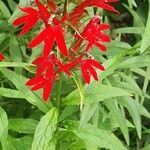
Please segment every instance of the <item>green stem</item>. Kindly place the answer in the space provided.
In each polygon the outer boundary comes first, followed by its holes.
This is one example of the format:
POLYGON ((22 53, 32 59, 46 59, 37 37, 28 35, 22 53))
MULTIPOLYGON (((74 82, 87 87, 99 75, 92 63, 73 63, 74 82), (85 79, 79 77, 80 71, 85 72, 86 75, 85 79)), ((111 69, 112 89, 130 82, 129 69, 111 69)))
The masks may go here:
POLYGON ((82 83, 77 79, 75 74, 73 73, 72 72, 72 77, 74 80, 76 84, 79 91, 80 97, 80 109, 82 112, 83 108, 84 96, 84 95, 82 83))
POLYGON ((57 82, 59 82, 58 85, 57 93, 56 100, 56 105, 59 109, 61 102, 61 93, 62 81, 62 77, 59 78, 61 79, 57 82))

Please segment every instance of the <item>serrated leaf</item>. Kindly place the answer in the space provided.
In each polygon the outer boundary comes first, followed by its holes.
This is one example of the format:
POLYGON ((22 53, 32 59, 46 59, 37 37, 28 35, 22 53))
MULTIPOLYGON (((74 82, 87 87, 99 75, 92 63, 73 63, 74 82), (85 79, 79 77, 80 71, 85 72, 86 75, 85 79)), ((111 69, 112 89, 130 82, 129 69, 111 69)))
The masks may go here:
POLYGON ((52 108, 45 116, 41 118, 40 122, 37 127, 35 132, 34 139, 32 145, 32 150, 48 150, 49 144, 54 136, 55 132, 57 128, 58 118, 58 112, 57 108, 52 108))
POLYGON ((121 102, 121 104, 125 107, 126 107, 130 114, 132 118, 138 134, 139 138, 141 138, 141 119, 139 107, 137 106, 138 104, 136 103, 139 103, 130 97, 126 97, 128 98, 123 98, 119 99, 118 103, 119 102, 121 102))
POLYGON ((150 66, 150 55, 140 55, 138 56, 137 56, 125 59, 123 62, 119 64, 118 68, 120 69, 129 68, 141 67, 150 66))
MULTIPOLYGON (((113 98, 111 97, 126 96, 130 96, 132 95, 125 90, 120 88, 119 88, 111 86, 105 85, 103 85, 100 83, 95 84, 93 83, 89 85, 90 86, 85 87, 84 93, 85 93, 84 99, 84 103, 87 104, 93 103, 96 102, 103 101, 104 99, 113 98)), ((62 104, 65 105, 79 105, 80 103, 80 96, 78 90, 76 90, 74 91, 67 96, 64 100, 62 104)))
POLYGON ((111 99, 103 101, 106 106, 109 110, 112 116, 114 116, 118 123, 123 134, 127 144, 129 145, 129 136, 127 124, 126 119, 121 110, 116 106, 115 101, 114 99, 111 99))
POLYGON ((104 148, 112 150, 126 150, 126 149, 119 140, 113 133, 107 132, 109 131, 99 129, 94 126, 88 124, 81 128, 77 129, 72 129, 75 134, 79 137, 86 142, 90 144, 94 144, 94 145, 99 147, 100 148, 104 148))
POLYGON ((79 126, 82 127, 89 121, 95 112, 98 107, 98 103, 91 103, 93 104, 85 105, 84 107, 81 115, 80 124, 79 126))

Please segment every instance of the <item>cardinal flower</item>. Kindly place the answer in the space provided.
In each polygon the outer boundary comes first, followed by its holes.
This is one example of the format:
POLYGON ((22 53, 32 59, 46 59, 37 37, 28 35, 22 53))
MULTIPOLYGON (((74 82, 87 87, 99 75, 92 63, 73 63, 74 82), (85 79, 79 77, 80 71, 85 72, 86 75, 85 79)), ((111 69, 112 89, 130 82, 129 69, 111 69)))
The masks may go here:
POLYGON ((82 3, 75 7, 71 13, 65 14, 63 18, 62 17, 62 21, 67 20, 71 22, 72 24, 76 26, 76 25, 79 21, 79 20, 83 15, 85 11, 85 8, 88 7, 92 7, 92 6, 104 9, 112 12, 119 13, 114 7, 110 5, 110 4, 114 2, 118 2, 120 0, 84 0, 82 3))
POLYGON ((66 44, 64 39, 64 35, 63 30, 60 24, 52 26, 48 25, 50 26, 48 26, 29 43, 29 47, 32 48, 38 45, 42 42, 44 42, 44 48, 43 52, 45 57, 47 57, 50 53, 51 52, 55 42, 56 42, 57 45, 62 55, 67 56, 68 56, 68 54, 66 44))
POLYGON ((41 19, 43 20, 46 25, 48 21, 48 20, 50 17, 51 16, 46 7, 41 3, 37 0, 35 0, 36 5, 38 6, 38 10, 35 9, 31 7, 28 7, 20 8, 25 14, 21 17, 15 20, 13 23, 14 26, 18 26, 23 25, 21 32, 20 31, 19 35, 23 35, 30 31, 36 24, 40 18, 41 19))
POLYGON ((104 68, 98 61, 90 59, 85 59, 87 60, 82 60, 81 63, 81 67, 82 75, 84 79, 85 82, 89 84, 90 82, 90 77, 93 76, 95 80, 98 80, 98 77, 96 72, 94 68, 94 67, 99 69, 103 71, 104 69, 104 68))
POLYGON ((115 8, 110 5, 110 3, 117 2, 120 0, 86 0, 82 3, 87 7, 89 7, 93 6, 97 7, 102 8, 109 11, 119 13, 115 8))
POLYGON ((26 83, 27 86, 31 86, 32 87, 31 90, 33 91, 41 89, 43 89, 43 98, 46 102, 47 101, 51 93, 52 87, 53 87, 53 83, 55 80, 54 72, 54 68, 53 63, 49 63, 49 67, 47 69, 45 74, 43 75, 38 75, 31 79, 26 83))
POLYGON ((6 58, 4 56, 1 52, 0 55, 0 61, 1 61, 6 58))
POLYGON ((77 52, 83 41, 84 40, 86 40, 88 43, 86 50, 87 51, 94 45, 98 47, 100 50, 105 51, 106 51, 106 47, 103 44, 103 42, 110 42, 110 37, 104 33, 103 34, 103 30, 107 30, 110 29, 110 26, 106 24, 101 24, 100 21, 99 17, 95 16, 87 25, 84 29, 81 35, 82 36, 80 36, 76 34, 75 36, 78 40, 75 42, 73 50, 75 52, 77 52))

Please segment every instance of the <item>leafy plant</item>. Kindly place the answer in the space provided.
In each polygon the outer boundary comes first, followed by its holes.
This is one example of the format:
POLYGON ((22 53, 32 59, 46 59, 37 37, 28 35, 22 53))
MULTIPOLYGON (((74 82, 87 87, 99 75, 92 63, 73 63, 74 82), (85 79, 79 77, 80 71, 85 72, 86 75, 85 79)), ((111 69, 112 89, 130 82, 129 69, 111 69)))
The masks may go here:
POLYGON ((149 130, 150 118, 149 108, 150 90, 150 46, 149 42, 150 36, 150 1, 146 0, 141 1, 137 0, 120 1, 114 0, 105 1, 95 0, 54 0, 37 0, 33 1, 29 0, 22 0, 19 2, 14 0, 0 1, 0 104, 0 149, 5 150, 56 150, 95 150, 99 149, 122 150, 126 149, 147 150, 150 148, 149 130), (14 28, 13 25, 21 27, 14 28), (106 29, 104 34, 103 29, 106 29), (108 2, 114 2, 113 4, 108 2))

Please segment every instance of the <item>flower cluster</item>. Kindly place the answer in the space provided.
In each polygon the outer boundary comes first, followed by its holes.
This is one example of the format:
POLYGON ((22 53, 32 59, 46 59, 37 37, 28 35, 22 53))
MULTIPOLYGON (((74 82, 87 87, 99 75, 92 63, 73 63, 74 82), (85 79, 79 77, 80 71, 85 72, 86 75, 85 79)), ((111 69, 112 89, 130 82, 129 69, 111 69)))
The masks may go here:
POLYGON ((33 48, 37 46, 42 43, 43 45, 42 53, 39 57, 34 60, 33 64, 37 65, 36 76, 29 80, 25 85, 31 86, 31 88, 34 92, 34 90, 43 89, 43 98, 46 102, 50 95, 54 83, 58 81, 61 73, 65 73, 66 75, 71 76, 73 70, 77 69, 81 69, 81 73, 85 82, 89 84, 92 75, 95 80, 99 80, 95 69, 104 70, 104 67, 97 61, 88 57, 88 52, 91 50, 92 46, 96 46, 102 51, 106 51, 105 42, 110 42, 110 37, 104 33, 105 30, 109 30, 110 26, 106 24, 100 22, 100 16, 94 16, 84 27, 80 20, 84 15, 86 7, 95 7, 104 9, 109 11, 118 13, 118 11, 111 6, 110 3, 119 1, 117 0, 85 0, 75 7, 71 12, 67 12, 66 10, 62 12, 55 3, 54 0, 48 0, 43 5, 39 0, 35 0, 35 7, 31 6, 20 8, 24 15, 16 19, 13 23, 14 26, 21 26, 21 31, 18 35, 23 35, 30 31, 36 24, 40 22, 42 27, 42 31, 35 36, 35 38, 29 43, 28 47, 33 48), (67 47, 65 39, 66 35, 70 30, 74 40, 70 47, 67 47), (70 25, 70 27, 67 26, 70 25))

